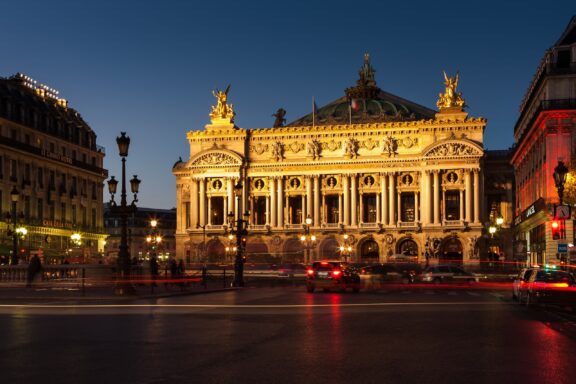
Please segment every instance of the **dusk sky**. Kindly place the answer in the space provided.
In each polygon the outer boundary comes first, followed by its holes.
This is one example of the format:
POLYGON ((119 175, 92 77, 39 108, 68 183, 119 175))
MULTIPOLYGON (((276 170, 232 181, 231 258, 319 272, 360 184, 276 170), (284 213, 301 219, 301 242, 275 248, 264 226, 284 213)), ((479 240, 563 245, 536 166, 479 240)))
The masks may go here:
POLYGON ((139 206, 168 209, 175 206, 175 179, 170 170, 180 155, 185 161, 190 155, 185 132, 202 129, 209 121, 210 106, 215 104, 212 89, 223 89, 230 83, 229 101, 236 108, 236 125, 242 128, 271 127, 274 121, 272 114, 280 107, 286 109, 288 123, 311 112, 312 97, 322 106, 344 95, 344 89, 355 84, 365 51, 369 52, 379 88, 436 110, 437 94, 443 91, 443 69, 450 74, 460 71, 460 88, 471 115, 488 118, 484 144, 487 149, 507 149, 513 144, 513 128, 517 118, 519 105, 546 49, 554 44, 576 11, 575 1, 523 2, 489 1, 470 2, 366 1, 219 1, 184 4, 180 1, 34 1, 22 0, 4 2, 0 5, 2 50, 0 57, 0 77, 6 77, 21 72, 57 90, 83 117, 97 134, 97 143, 106 149, 105 168, 119 179, 121 164, 114 138, 124 131, 132 138, 127 167, 128 176, 135 174, 142 180, 139 206))

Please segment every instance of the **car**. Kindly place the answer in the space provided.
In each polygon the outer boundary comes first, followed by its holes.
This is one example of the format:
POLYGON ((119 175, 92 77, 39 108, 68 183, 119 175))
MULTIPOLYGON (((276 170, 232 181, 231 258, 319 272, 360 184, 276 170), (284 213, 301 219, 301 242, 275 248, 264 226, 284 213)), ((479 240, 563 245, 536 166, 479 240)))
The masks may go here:
POLYGON ((567 306, 573 307, 576 303, 576 282, 572 274, 568 272, 560 270, 546 268, 542 268, 534 271, 526 283, 524 289, 520 290, 519 301, 527 306, 539 304, 567 306))
POLYGON ((279 277, 298 278, 305 278, 307 275, 307 266, 303 264, 299 263, 290 263, 288 264, 280 264, 277 269, 278 275, 279 277))
POLYGON ((377 289, 387 284, 407 284, 415 282, 416 277, 421 271, 419 264, 405 263, 386 263, 384 264, 379 264, 362 267, 359 273, 362 285, 364 287, 368 289, 377 289))
POLYGON ((432 283, 436 284, 447 283, 465 283, 470 284, 479 282, 482 276, 470 273, 458 266, 452 265, 436 265, 427 267, 419 277, 419 281, 426 283, 432 283))
POLYGON ((317 287, 326 291, 335 290, 344 291, 350 289, 356 293, 360 291, 360 277, 357 270, 346 262, 328 260, 314 261, 307 271, 306 289, 309 293, 313 293, 317 287))
POLYGON ((523 294, 525 289, 526 289, 526 285, 529 279, 532 274, 537 268, 523 268, 514 279, 512 285, 512 300, 520 302, 520 295, 523 294))

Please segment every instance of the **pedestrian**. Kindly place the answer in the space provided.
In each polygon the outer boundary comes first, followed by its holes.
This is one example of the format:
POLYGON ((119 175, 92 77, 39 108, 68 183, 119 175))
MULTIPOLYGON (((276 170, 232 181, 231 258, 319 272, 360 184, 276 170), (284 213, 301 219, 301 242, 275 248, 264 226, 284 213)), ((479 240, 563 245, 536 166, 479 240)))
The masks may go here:
POLYGON ((150 259, 150 271, 152 283, 151 284, 152 286, 156 286, 156 280, 158 276, 159 271, 159 267, 156 255, 152 255, 150 259))
POLYGON ((205 263, 202 267, 201 273, 202 277, 202 285, 206 290, 207 286, 207 267, 205 263))
POLYGON ((30 288, 35 277, 36 277, 37 273, 41 271, 42 267, 40 259, 37 254, 34 254, 29 263, 27 271, 27 282, 26 287, 30 288))
POLYGON ((185 273, 185 268, 184 263, 182 259, 180 259, 177 266, 177 270, 178 278, 180 279, 180 283, 178 284, 182 287, 180 288, 183 289, 185 280, 184 281, 185 273))

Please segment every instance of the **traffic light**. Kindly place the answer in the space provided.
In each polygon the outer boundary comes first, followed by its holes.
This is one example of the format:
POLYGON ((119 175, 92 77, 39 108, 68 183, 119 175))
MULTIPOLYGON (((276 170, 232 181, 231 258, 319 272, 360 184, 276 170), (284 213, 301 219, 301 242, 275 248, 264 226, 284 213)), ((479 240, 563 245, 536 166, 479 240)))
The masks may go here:
POLYGON ((552 238, 554 240, 559 240, 560 238, 560 224, 558 220, 554 220, 551 222, 552 238))

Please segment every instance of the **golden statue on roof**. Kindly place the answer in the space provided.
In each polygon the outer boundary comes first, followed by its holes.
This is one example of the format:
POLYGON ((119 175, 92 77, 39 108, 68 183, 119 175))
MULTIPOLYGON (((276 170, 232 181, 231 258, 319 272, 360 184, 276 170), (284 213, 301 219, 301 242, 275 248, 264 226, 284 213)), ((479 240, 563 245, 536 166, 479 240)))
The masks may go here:
POLYGON ((227 104, 227 96, 230 88, 229 84, 225 91, 220 91, 217 89, 211 93, 217 98, 217 105, 212 107, 210 115, 212 122, 214 123, 217 121, 227 120, 228 122, 232 123, 234 119, 235 113, 233 110, 233 104, 227 104))
POLYGON ((445 71, 444 72, 445 84, 446 88, 444 94, 440 93, 439 98, 437 102, 437 107, 441 110, 451 108, 462 110, 463 107, 465 107, 465 102, 462 97, 462 93, 455 91, 458 85, 459 77, 458 71, 454 77, 448 77, 445 71))

